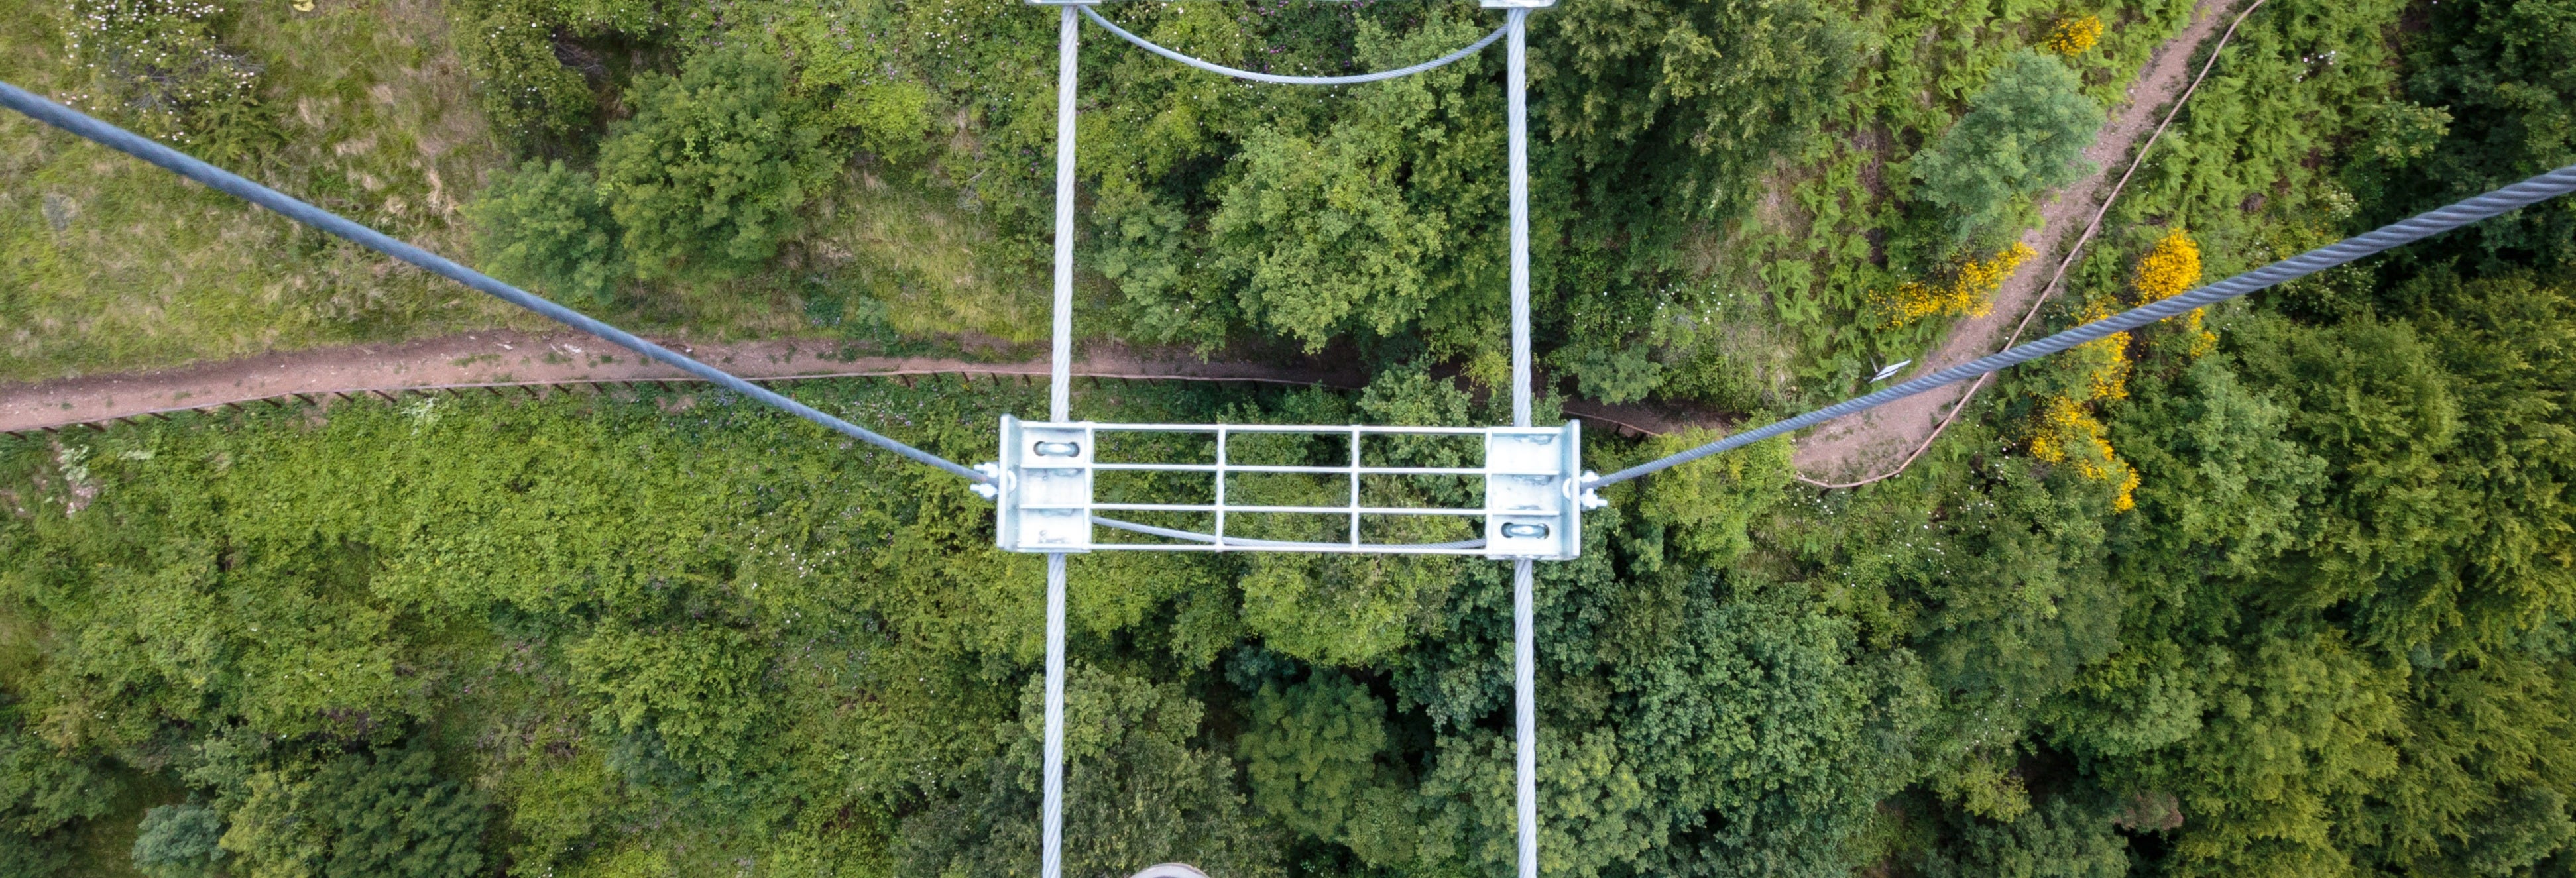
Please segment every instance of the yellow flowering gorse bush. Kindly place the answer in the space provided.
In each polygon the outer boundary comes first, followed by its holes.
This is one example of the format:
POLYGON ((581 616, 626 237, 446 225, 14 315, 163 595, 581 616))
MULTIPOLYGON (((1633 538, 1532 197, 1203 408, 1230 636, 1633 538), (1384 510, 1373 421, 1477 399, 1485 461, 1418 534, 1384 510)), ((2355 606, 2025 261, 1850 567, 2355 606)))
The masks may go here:
MULTIPOLYGON (((2029 447, 2034 457, 2050 463, 2072 463, 2085 478, 2118 483, 2114 510, 2125 511, 2134 507, 2133 493, 2141 479, 2134 469, 2117 455, 2093 406, 2101 400, 2125 398, 2132 364, 2128 356, 2131 334, 2123 331, 2074 348, 2067 354, 2086 367, 2085 397, 2054 396, 2044 401, 2029 447)), ((2138 262, 2132 282, 2140 305, 2183 293, 2198 283, 2203 271, 2198 247, 2185 230, 2175 227, 2156 243, 2138 262)), ((2184 330, 2190 340, 2189 356, 2200 356, 2215 348, 2216 337, 2203 327, 2203 311, 2195 309, 2182 319, 2184 330)), ((2081 317, 2086 322, 2104 319, 2122 308, 2116 297, 2089 302, 2081 317)))
MULTIPOLYGON (((2138 264, 2133 284, 2139 295, 2141 304, 2157 301, 2188 291, 2199 283, 2203 270, 2199 247, 2182 228, 2173 228, 2153 246, 2138 264)), ((2190 340, 2190 355, 2197 357, 2214 350, 2217 337, 2204 328, 2204 309, 2195 309, 2182 317, 2184 331, 2190 340)))
POLYGON ((1929 284, 1912 280, 1900 285, 1891 293, 1881 294, 1873 304, 1890 328, 1934 316, 1983 316, 1991 312, 1993 294, 2020 264, 2035 256, 2035 252, 2027 244, 2016 243, 1986 259, 1966 261, 1945 281, 1929 284))
POLYGON ((2071 56, 2087 51, 2096 44, 2105 27, 2098 16, 2088 15, 2083 17, 2060 19, 2041 43, 2043 48, 2057 54, 2071 56))

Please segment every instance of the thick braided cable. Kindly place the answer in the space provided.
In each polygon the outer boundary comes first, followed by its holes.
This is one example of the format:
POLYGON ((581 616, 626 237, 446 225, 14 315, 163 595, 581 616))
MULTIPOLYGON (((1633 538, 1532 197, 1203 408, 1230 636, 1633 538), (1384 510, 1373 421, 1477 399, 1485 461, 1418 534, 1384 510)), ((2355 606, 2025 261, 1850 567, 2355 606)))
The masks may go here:
MULTIPOLYGON (((1061 423, 1069 420, 1073 268, 1074 177, 1076 169, 1076 102, 1079 23, 1072 7, 1065 7, 1060 14, 1056 162, 1054 268, 1050 394, 1050 420, 1061 423)), ((1065 654, 1067 560, 1064 553, 1047 554, 1045 666, 1040 878, 1061 878, 1064 798, 1065 654)))
POLYGON ((838 432, 981 484, 991 479, 969 468, 833 416, 568 308, 534 295, 382 233, 1 81, 0 104, 47 124, 127 154, 268 209, 290 219, 408 263, 677 368, 699 378, 838 432))
POLYGON ((1587 481, 1585 489, 1620 483, 1691 461, 1863 411, 1897 400, 1963 381, 2285 282, 2455 229, 2576 190, 2576 165, 2550 172, 2190 291, 1856 398, 1587 481))
MULTIPOLYGON (((1513 426, 1527 428, 1532 422, 1532 373, 1530 327, 1530 215, 1527 162, 1527 8, 1511 8, 1507 14, 1507 110, 1511 350, 1513 426)), ((1520 878, 1539 878, 1538 840, 1537 739, 1535 695, 1535 633, 1532 559, 1520 558, 1513 561, 1513 668, 1515 717, 1514 748, 1516 875, 1520 878)))
POLYGON ((1508 28, 1500 28, 1471 45, 1439 58, 1402 68, 1371 73, 1340 76, 1291 76, 1263 73, 1225 66, 1202 60, 1156 44, 1122 28, 1101 15, 1088 5, 1075 6, 1090 20, 1123 39, 1150 52, 1201 70, 1253 81, 1277 84, 1320 85, 1340 85, 1366 83, 1398 78, 1438 68, 1473 54, 1502 38, 1508 28))
POLYGON ((1041 878, 1062 878, 1061 859, 1063 833, 1065 692, 1066 680, 1066 554, 1048 553, 1045 630, 1044 709, 1041 834, 1041 878))

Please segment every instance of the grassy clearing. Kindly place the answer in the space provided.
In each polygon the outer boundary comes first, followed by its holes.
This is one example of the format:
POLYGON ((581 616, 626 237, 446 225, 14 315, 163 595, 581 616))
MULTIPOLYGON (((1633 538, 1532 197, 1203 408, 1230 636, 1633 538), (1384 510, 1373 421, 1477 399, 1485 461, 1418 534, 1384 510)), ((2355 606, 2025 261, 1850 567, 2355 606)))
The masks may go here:
MULTIPOLYGON (((24 380, 153 367, 276 349, 437 333, 498 323, 501 309, 452 285, 387 263, 163 172, 12 115, 0 119, 0 254, 0 311, 11 315, 0 338, 0 379, 24 380)), ((446 253, 463 253, 458 207, 501 154, 468 98, 462 70, 442 42, 444 23, 434 5, 418 0, 326 5, 304 14, 277 3, 245 8, 233 33, 264 68, 262 98, 283 136, 263 162, 244 170, 271 185, 446 253)), ((58 97, 76 88, 62 59, 61 4, 41 0, 0 0, 0 78, 58 97)))
POLYGON ((888 328, 907 336, 979 334, 1018 343, 1034 342, 1046 337, 1049 301, 1047 281, 1033 271, 1044 257, 1013 259, 996 252, 1004 245, 981 218, 964 209, 954 196, 889 180, 867 169, 847 174, 844 185, 814 208, 816 230, 810 248, 841 300, 881 302, 888 328))
MULTIPOLYGON (((27 381, 163 367, 285 349, 401 339, 539 322, 445 280, 395 264, 105 149, 7 113, 0 119, 0 321, 0 381, 27 381)), ((471 265, 473 232, 461 209, 509 154, 482 117, 467 73, 447 38, 448 16, 436 0, 323 0, 309 13, 279 2, 245 5, 221 29, 229 47, 260 66, 260 96, 280 135, 255 165, 235 171, 471 265)), ((809 208, 807 244, 769 273, 736 282, 640 286, 601 314, 644 331, 718 340, 808 333, 839 323, 844 309, 863 327, 914 336, 982 335, 1022 343, 1043 334, 1045 293, 1015 258, 996 258, 990 222, 952 204, 953 197, 855 172, 809 208)), ((59 99, 80 89, 65 57, 61 0, 0 0, 0 78, 59 99)))

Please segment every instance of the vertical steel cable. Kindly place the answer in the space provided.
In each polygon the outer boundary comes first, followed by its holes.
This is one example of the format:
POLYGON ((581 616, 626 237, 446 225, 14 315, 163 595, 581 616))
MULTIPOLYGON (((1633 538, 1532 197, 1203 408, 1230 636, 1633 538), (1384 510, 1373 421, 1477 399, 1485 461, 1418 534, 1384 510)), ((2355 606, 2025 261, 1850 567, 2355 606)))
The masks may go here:
POLYGON ((1531 369, 1529 285, 1529 206, 1527 164, 1526 85, 1526 30, 1527 8, 1513 8, 1507 12, 1508 52, 1507 95, 1509 166, 1511 356, 1514 427, 1529 427, 1531 419, 1531 369))
MULTIPOLYGON (((1528 8, 1512 8, 1507 11, 1507 98, 1509 165, 1511 351, 1513 426, 1531 426, 1532 377, 1529 288, 1530 215, 1527 162, 1526 36, 1528 8)), ((1533 561, 1524 557, 1514 562, 1514 692, 1516 712, 1515 753, 1517 871, 1520 878, 1537 877, 1536 715, 1535 710, 1533 561)))
MULTIPOLYGON (((1075 124, 1079 19, 1076 6, 1061 7, 1059 50, 1052 371, 1050 387, 1050 420, 1061 423, 1069 420, 1074 230, 1073 226, 1076 143, 1075 124)), ((1052 552, 1047 557, 1046 618, 1041 878, 1061 878, 1064 763, 1066 555, 1052 552)))
POLYGON ((1050 414, 1053 421, 1061 423, 1069 419, 1069 377, 1071 354, 1074 229, 1075 129, 1075 106, 1078 36, 1077 6, 1061 7, 1059 50, 1054 262, 1052 375, 1050 389, 1050 414))
POLYGON ((1524 557, 1516 561, 1514 571, 1514 653, 1516 721, 1515 768, 1516 787, 1518 875, 1522 878, 1537 878, 1536 715, 1534 693, 1534 617, 1533 561, 1524 557))
POLYGON ((1047 554, 1048 564, 1046 642, 1046 660, 1041 873, 1042 878, 1061 878, 1062 814, 1064 779, 1064 738, 1066 606, 1066 556, 1061 553, 1047 554))

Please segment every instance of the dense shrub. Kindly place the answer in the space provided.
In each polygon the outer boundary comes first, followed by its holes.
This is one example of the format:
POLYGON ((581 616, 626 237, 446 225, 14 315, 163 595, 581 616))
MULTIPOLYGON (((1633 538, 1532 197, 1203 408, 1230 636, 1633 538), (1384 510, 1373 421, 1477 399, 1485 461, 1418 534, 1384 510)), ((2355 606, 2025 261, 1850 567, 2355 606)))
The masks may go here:
POLYGON ((219 803, 226 811, 221 847, 239 858, 240 869, 254 875, 312 875, 327 878, 467 878, 481 873, 484 798, 438 773, 435 754, 423 748, 392 748, 308 761, 291 757, 217 769, 236 769, 219 803))
POLYGON ((5 690, 0 690, 0 874, 47 877, 68 866, 71 854, 67 827, 105 814, 120 784, 85 754, 64 752, 35 735, 23 704, 5 690))
POLYGON ((2031 198, 2043 190, 2069 183, 2091 169, 2081 158, 2105 118, 2102 108, 2083 93, 2080 79, 2055 57, 2027 50, 2014 54, 1970 103, 1972 107, 1938 142, 1912 158, 1912 174, 1921 182, 1915 197, 1941 209, 1954 241, 1964 243, 2014 231, 2031 198))
POLYGON ((582 38, 609 36, 643 39, 659 36, 666 26, 657 4, 647 0, 461 0, 446 6, 456 47, 472 74, 485 117, 497 129, 526 148, 543 150, 586 139, 599 111, 594 79, 610 72, 577 43, 582 38))
POLYGON ((653 278, 684 273, 704 277, 734 276, 761 268, 796 227, 796 212, 831 159, 816 149, 822 135, 788 91, 787 67, 778 58, 750 45, 733 44, 694 55, 677 78, 649 72, 639 76, 627 99, 637 115, 614 126, 600 153, 599 186, 623 234, 622 245, 639 274, 653 278))
POLYGON ((130 854, 135 868, 151 878, 217 878, 229 853, 219 846, 224 830, 222 815, 213 808, 194 802, 180 805, 156 806, 145 812, 130 854))
POLYGON ((515 171, 500 171, 468 209, 478 234, 477 249, 486 272, 528 286, 543 294, 570 297, 603 306, 614 300, 617 284, 629 270, 621 254, 618 230, 589 174, 567 168, 561 161, 546 163, 532 160, 515 171))

